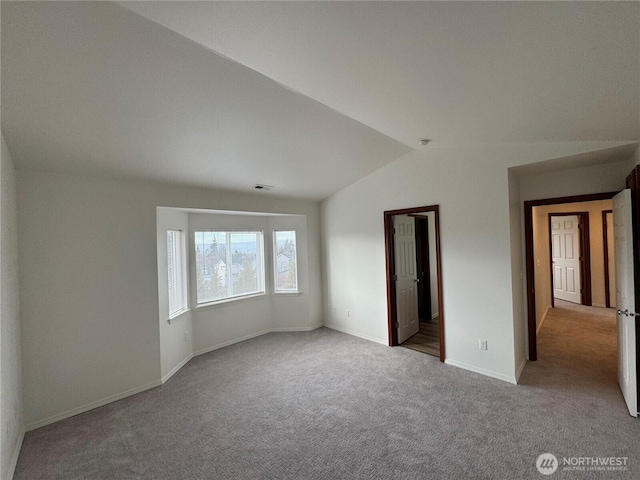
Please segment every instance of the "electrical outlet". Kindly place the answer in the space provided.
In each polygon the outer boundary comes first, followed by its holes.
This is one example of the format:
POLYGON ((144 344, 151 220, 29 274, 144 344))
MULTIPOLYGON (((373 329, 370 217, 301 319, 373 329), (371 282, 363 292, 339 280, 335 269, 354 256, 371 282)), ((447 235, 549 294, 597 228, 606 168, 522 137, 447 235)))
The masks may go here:
POLYGON ((487 344, 487 340, 479 340, 479 349, 482 350, 487 350, 488 348, 487 344))
POLYGON ((189 338, 189 331, 185 331, 184 337, 184 341, 187 342, 189 338))
POLYGON ((346 310, 346 316, 349 317, 350 317, 350 311, 348 310, 346 310))

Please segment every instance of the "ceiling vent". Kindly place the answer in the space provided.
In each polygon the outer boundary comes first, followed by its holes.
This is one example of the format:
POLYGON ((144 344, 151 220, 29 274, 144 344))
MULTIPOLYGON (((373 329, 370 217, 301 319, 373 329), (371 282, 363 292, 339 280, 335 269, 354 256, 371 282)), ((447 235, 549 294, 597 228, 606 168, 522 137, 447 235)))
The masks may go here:
POLYGON ((258 190, 269 191, 273 189, 274 187, 274 186, 262 184, 256 184, 254 187, 254 189, 258 190))

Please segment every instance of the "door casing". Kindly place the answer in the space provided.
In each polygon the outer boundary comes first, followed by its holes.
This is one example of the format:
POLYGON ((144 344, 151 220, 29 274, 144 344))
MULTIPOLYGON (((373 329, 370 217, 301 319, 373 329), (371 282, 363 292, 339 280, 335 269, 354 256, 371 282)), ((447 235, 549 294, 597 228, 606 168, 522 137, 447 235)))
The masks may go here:
MULTIPOLYGON (((397 317, 396 292, 394 279, 395 271, 395 263, 393 229, 393 216, 406 214, 408 215, 420 213, 431 212, 435 212, 435 249, 437 278, 439 314, 439 341, 440 353, 439 358, 442 363, 445 359, 444 330, 444 308, 442 298, 442 275, 440 247, 439 205, 426 206, 396 210, 384 211, 384 218, 387 292, 388 330, 389 346, 398 346, 396 325, 397 317)), ((431 282, 435 281, 432 277, 431 282)))

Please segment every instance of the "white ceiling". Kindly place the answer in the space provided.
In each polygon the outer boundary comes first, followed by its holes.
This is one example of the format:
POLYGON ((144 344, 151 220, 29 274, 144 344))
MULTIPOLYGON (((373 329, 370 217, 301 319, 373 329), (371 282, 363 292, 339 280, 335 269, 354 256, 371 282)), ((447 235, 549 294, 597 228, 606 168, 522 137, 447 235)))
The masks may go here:
POLYGON ((410 151, 408 147, 303 95, 294 93, 253 70, 215 54, 169 30, 114 4, 95 2, 2 2, 2 130, 17 167, 112 177, 129 177, 246 191, 259 182, 277 187, 269 194, 320 200, 410 151))
POLYGON ((418 137, 433 138, 433 146, 596 140, 638 140, 640 135, 640 2, 186 2, 122 2, 126 7, 141 14, 408 145, 416 146, 418 137))
POLYGON ((17 166, 93 175, 142 178, 248 191, 256 182, 277 186, 270 194, 322 199, 408 152, 422 136, 435 140, 429 148, 486 144, 613 140, 640 141, 640 2, 123 2, 119 5, 99 2, 2 2, 2 130, 17 166))

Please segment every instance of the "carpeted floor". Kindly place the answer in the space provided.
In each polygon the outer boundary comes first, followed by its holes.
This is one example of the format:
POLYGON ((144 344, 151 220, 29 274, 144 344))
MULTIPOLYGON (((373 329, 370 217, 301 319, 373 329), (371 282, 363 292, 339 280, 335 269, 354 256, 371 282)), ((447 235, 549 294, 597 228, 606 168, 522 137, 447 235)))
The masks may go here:
POLYGON ((553 310, 539 336, 539 361, 526 365, 519 387, 443 364, 437 358, 404 348, 391 348, 323 328, 310 332, 269 334, 195 358, 163 386, 28 433, 18 462, 16 479, 495 479, 545 479, 534 466, 538 456, 547 451, 559 457, 628 457, 626 472, 564 471, 561 466, 550 478, 640 479, 640 422, 629 416, 616 383, 615 320, 610 311, 593 312, 583 307, 561 307, 553 310))

